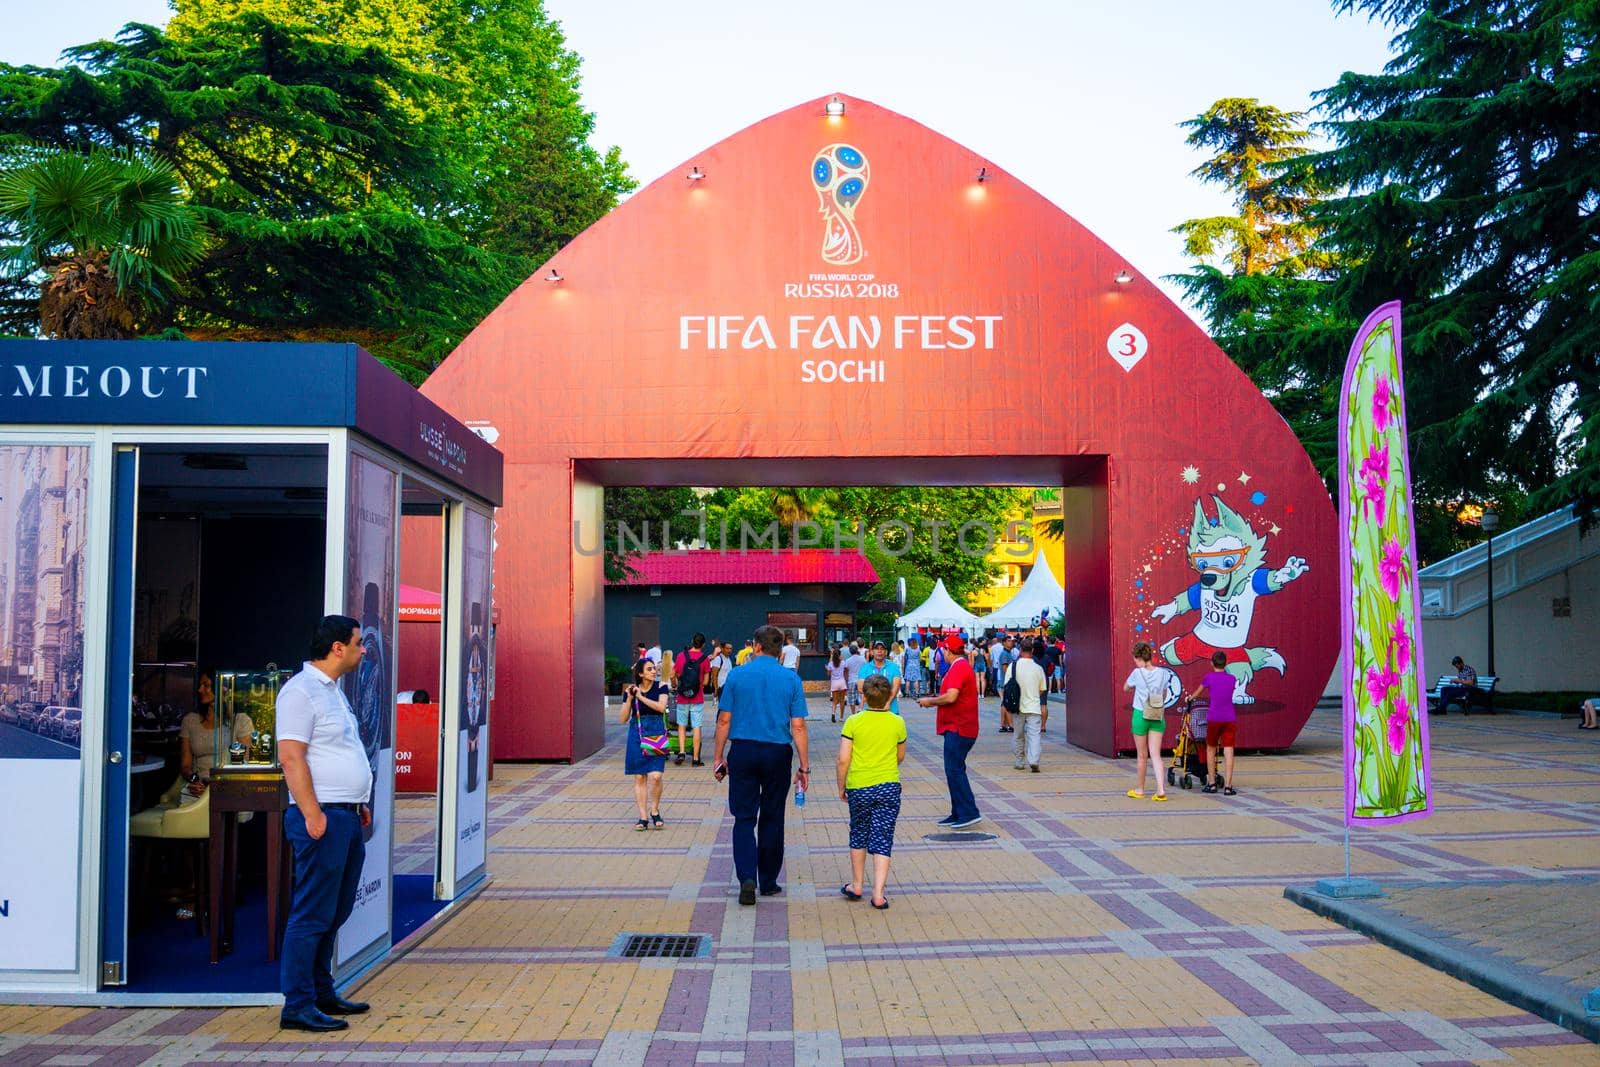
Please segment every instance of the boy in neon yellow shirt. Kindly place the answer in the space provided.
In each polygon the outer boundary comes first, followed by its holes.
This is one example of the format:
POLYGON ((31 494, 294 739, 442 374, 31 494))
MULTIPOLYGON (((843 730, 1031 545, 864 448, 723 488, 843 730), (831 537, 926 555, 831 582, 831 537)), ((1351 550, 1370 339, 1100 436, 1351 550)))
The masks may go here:
POLYGON ((890 905, 885 893, 894 833, 901 803, 899 764, 905 759, 907 735, 904 719, 888 710, 893 688, 888 678, 876 675, 863 679, 860 686, 868 708, 852 715, 843 724, 837 766, 840 798, 849 804, 852 881, 841 887, 840 893, 850 900, 862 900, 867 853, 873 856, 872 907, 885 911, 890 905))

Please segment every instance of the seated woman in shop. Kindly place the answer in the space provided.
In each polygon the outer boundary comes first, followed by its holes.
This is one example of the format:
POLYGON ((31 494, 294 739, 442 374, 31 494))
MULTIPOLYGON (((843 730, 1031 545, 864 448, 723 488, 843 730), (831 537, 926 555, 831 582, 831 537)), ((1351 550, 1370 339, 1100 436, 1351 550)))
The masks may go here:
MULTIPOLYGON (((197 687, 197 710, 186 715, 180 724, 180 772, 186 783, 180 798, 185 804, 201 796, 208 785, 211 771, 217 761, 216 744, 215 696, 211 673, 205 672, 200 675, 197 687)), ((254 726, 249 714, 240 713, 234 717, 227 733, 231 740, 249 745, 254 726)))

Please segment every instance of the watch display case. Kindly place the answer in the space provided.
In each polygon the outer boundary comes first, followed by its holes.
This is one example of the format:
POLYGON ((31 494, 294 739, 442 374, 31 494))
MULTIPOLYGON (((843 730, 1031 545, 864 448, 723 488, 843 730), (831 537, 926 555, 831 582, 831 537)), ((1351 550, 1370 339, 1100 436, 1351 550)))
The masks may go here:
POLYGON ((294 673, 269 665, 268 669, 255 671, 219 670, 216 677, 216 706, 214 744, 216 770, 244 765, 277 767, 275 704, 279 688, 294 673))

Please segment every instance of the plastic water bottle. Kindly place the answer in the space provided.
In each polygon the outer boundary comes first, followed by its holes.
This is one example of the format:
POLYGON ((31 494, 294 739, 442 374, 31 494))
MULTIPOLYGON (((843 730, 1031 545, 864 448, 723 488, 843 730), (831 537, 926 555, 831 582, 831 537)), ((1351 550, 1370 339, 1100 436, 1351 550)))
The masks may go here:
POLYGON ((804 808, 806 801, 806 792, 803 786, 797 784, 795 792, 795 806, 798 808, 804 808))

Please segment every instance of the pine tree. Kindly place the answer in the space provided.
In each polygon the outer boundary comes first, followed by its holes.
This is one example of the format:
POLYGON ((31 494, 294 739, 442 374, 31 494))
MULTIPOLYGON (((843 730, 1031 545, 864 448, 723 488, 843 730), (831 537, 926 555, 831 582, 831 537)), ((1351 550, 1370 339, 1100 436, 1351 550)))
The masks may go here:
POLYGON ((1320 232, 1309 216, 1326 187, 1307 163, 1309 132, 1303 127, 1304 113, 1286 111, 1249 97, 1217 100, 1202 114, 1180 125, 1189 130, 1188 145, 1213 152, 1191 175, 1229 191, 1237 214, 1189 220, 1173 229, 1185 237, 1185 251, 1198 261, 1192 273, 1171 276, 1205 316, 1209 334, 1269 397, 1297 433, 1318 467, 1330 481, 1336 475, 1337 453, 1333 435, 1321 416, 1331 403, 1336 411, 1338 383, 1308 369, 1303 350, 1316 322, 1325 316, 1326 282, 1333 267, 1332 257, 1316 244, 1320 232))
POLYGON ((170 32, 179 38, 205 33, 208 25, 252 13, 301 30, 313 40, 378 49, 409 71, 440 79, 440 87, 413 102, 443 132, 445 153, 467 186, 448 214, 451 223, 475 245, 519 259, 519 281, 636 187, 615 147, 601 153, 589 144, 596 117, 581 106, 579 57, 567 48, 559 25, 547 16, 541 0, 367 0, 332 5, 325 0, 175 0, 170 32))
POLYGON ((1379 75, 1347 74, 1319 97, 1335 147, 1311 159, 1320 177, 1347 192, 1322 204, 1314 219, 1328 231, 1321 246, 1340 259, 1320 372, 1336 378, 1351 334, 1368 309, 1395 297, 1405 303, 1405 352, 1414 475, 1424 498, 1443 500, 1527 488, 1536 508, 1600 501, 1600 153, 1600 61, 1593 52, 1600 18, 1597 0, 1340 0, 1342 10, 1366 12, 1397 27, 1396 56, 1379 75))

